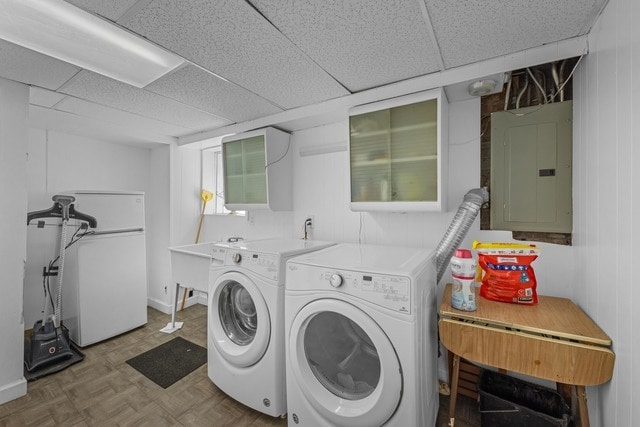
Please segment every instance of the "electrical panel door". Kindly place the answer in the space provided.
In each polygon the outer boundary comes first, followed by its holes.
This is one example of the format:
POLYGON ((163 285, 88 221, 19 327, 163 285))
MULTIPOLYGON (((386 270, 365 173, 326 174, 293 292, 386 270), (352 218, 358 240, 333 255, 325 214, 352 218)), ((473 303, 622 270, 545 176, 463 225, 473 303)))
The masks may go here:
POLYGON ((491 229, 519 231, 571 233, 572 229, 572 100, 521 109, 495 112, 491 116, 491 229))

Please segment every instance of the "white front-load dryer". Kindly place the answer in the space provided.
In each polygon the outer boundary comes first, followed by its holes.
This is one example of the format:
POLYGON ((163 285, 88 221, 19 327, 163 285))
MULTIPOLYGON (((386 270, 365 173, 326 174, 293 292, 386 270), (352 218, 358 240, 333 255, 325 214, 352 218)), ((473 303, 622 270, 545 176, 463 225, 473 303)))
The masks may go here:
POLYGON ((436 296, 436 276, 435 259, 432 253, 422 249, 346 244, 340 244, 324 250, 292 259, 287 264, 285 299, 286 368, 288 419, 290 426, 360 426, 364 427, 387 426, 407 427, 435 425, 438 405, 437 381, 436 296))
POLYGON ((209 278, 210 284, 208 296, 208 375, 218 388, 239 402, 256 410, 272 416, 283 416, 286 412, 284 341, 284 294, 285 264, 291 257, 329 247, 334 243, 304 240, 266 239, 219 245, 213 248, 209 278))

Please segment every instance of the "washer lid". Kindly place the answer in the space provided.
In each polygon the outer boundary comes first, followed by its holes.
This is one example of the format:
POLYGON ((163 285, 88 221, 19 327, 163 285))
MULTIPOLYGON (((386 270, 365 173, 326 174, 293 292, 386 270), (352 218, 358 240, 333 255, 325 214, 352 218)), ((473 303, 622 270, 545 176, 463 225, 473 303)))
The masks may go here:
POLYGON ((307 264, 335 269, 357 271, 364 271, 384 274, 409 275, 418 271, 429 261, 434 262, 433 252, 418 248, 370 245, 346 244, 339 244, 320 251, 299 256, 289 261, 289 263, 307 264))
POLYGON ((261 240, 254 240, 233 242, 231 249, 273 254, 278 254, 284 257, 288 257, 319 250, 336 244, 331 242, 297 239, 265 239, 261 240))
POLYGON ((211 288, 208 307, 209 311, 209 333, 219 354, 232 365, 242 368, 250 366, 258 362, 265 353, 269 343, 271 328, 271 324, 268 309, 261 292, 254 282, 246 276, 237 272, 227 272, 219 277, 211 288))
POLYGON ((375 321, 361 310, 346 302, 332 299, 325 299, 312 302, 301 309, 294 319, 289 337, 289 360, 294 376, 306 399, 321 416, 333 424, 366 427, 381 426, 392 416, 400 402, 403 382, 399 360, 389 339, 375 321))

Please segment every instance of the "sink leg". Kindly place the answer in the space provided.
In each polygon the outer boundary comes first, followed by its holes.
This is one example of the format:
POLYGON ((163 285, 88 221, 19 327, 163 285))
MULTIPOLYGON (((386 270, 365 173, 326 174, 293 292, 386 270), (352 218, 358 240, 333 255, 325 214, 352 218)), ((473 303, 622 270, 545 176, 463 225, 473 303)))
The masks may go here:
POLYGON ((175 290, 175 295, 172 313, 172 321, 171 319, 172 328, 175 328, 175 323, 177 307, 178 304, 180 287, 181 287, 179 283, 176 283, 175 290))

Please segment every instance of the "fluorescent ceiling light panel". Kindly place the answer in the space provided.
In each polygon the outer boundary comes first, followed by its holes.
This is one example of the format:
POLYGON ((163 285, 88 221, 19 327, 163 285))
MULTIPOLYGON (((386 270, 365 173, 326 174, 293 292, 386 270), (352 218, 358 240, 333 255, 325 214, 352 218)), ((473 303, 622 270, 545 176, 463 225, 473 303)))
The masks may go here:
POLYGON ((140 88, 145 86, 184 63, 183 59, 129 32, 62 0, 0 0, 0 38, 19 45, 140 88))

